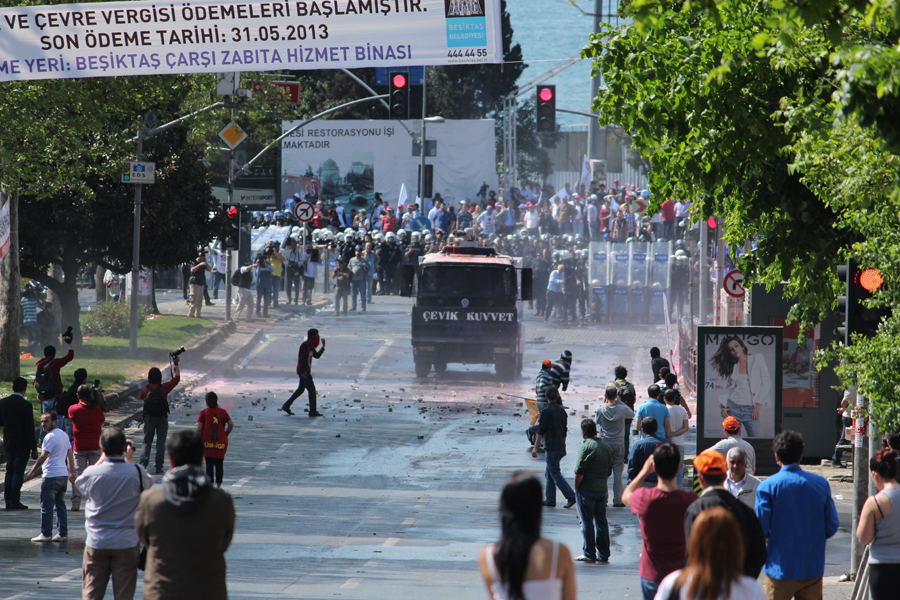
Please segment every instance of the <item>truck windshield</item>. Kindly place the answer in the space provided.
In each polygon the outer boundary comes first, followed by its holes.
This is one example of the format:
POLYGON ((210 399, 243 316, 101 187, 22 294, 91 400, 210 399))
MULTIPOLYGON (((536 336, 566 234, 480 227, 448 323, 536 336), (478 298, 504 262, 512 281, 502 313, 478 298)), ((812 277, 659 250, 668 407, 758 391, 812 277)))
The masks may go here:
POLYGON ((460 297, 507 299, 517 297, 517 286, 514 268, 505 267, 453 266, 441 266, 428 267, 422 270, 420 296, 460 297))

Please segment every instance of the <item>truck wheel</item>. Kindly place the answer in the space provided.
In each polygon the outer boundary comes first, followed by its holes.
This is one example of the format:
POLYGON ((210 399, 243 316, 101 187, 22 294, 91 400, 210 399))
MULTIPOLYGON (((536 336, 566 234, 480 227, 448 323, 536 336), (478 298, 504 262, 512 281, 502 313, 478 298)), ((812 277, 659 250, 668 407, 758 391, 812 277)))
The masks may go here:
POLYGON ((415 360, 415 366, 416 376, 419 378, 426 378, 431 370, 431 363, 421 360, 415 360))
POLYGON ((445 362, 439 362, 434 364, 434 369, 436 374, 438 375, 442 375, 446 372, 447 368, 447 363, 445 362))
POLYGON ((495 362, 495 370, 497 375, 503 380, 507 381, 515 379, 516 365, 515 360, 504 360, 495 362))

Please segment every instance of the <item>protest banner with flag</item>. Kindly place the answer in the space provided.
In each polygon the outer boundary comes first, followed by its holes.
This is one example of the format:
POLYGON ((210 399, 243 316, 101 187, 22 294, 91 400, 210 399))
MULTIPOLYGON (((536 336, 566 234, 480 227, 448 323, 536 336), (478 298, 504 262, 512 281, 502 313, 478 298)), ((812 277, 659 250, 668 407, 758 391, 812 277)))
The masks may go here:
POLYGON ((408 198, 408 195, 406 187, 404 182, 401 186, 398 202, 398 213, 401 209, 406 202, 408 198))
POLYGON ((590 187, 591 179, 591 166, 589 161, 587 155, 584 155, 583 161, 580 184, 588 188, 590 187))
POLYGON ((10 246, 11 223, 10 222, 10 202, 8 197, 4 196, 0 196, 0 260, 4 257, 9 250, 10 246))

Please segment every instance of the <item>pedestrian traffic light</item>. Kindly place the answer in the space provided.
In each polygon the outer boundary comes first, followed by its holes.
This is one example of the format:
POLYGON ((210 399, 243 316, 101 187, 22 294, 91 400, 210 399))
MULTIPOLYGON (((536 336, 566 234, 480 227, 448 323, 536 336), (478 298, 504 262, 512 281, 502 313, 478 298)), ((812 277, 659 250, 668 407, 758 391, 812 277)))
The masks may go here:
POLYGON ((543 86, 537 86, 536 112, 537 132, 542 133, 556 133, 556 85, 545 85, 543 86))
POLYGON ((225 250, 240 250, 240 236, 241 212, 239 204, 223 204, 223 208, 227 221, 227 229, 225 235, 220 239, 221 247, 225 250))
POLYGON ((394 119, 409 119, 409 95, 410 87, 408 74, 404 72, 391 72, 389 76, 390 94, 390 117, 394 119))
POLYGON ((838 305, 843 314, 844 327, 838 327, 838 333, 843 336, 845 345, 850 346, 853 342, 853 334, 858 334, 868 338, 874 337, 882 320, 890 315, 890 308, 868 307, 865 302, 881 289, 883 282, 882 274, 874 268, 860 269, 856 260, 849 259, 847 265, 838 267, 838 275, 841 279, 846 281, 846 295, 838 297, 838 305))

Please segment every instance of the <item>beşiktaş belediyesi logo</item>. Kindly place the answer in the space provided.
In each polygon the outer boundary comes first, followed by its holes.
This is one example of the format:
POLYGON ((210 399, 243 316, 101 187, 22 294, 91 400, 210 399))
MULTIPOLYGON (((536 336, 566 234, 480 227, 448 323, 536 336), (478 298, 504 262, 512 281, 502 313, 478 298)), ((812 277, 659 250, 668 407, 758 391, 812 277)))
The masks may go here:
POLYGON ((485 16, 485 0, 445 0, 445 14, 447 18, 481 17, 485 16))
POLYGON ((447 32, 447 43, 449 49, 462 48, 466 50, 451 50, 451 55, 465 57, 487 55, 476 53, 485 51, 474 50, 487 47, 487 28, 485 8, 485 0, 444 0, 447 32))

